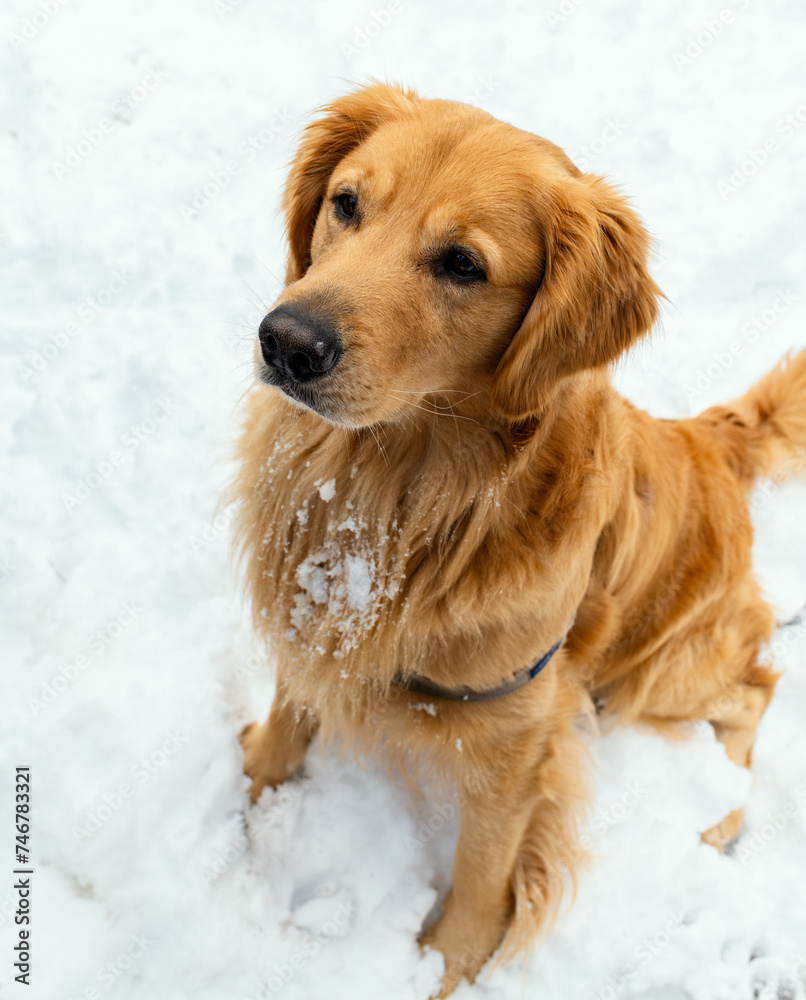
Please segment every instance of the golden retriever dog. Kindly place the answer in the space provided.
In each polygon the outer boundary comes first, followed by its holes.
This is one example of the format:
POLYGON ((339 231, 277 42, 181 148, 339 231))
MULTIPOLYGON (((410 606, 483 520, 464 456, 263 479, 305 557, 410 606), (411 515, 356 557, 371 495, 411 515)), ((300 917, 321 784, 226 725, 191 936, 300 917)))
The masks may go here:
MULTIPOLYGON (((284 203, 289 250, 285 287, 260 326, 255 349, 257 384, 248 394, 234 495, 239 500, 238 533, 256 625, 277 659, 277 693, 266 723, 247 726, 241 736, 252 801, 300 767, 313 732, 448 782, 461 801, 461 824, 449 895, 421 942, 444 955, 443 998, 465 977, 471 982, 500 945, 505 957, 524 949, 549 922, 582 857, 577 830, 586 802, 586 758, 579 722, 599 712, 672 731, 688 720, 709 720, 731 761, 749 767, 754 736, 777 679, 764 655, 774 621, 753 574, 747 494, 756 476, 794 472, 806 454, 806 351, 785 361, 742 398, 685 420, 655 420, 616 394, 607 370, 656 320, 661 293, 647 271, 648 235, 628 202, 601 178, 580 172, 558 147, 474 108, 375 83, 334 101, 306 128, 288 178, 284 203)), ((742 817, 736 811, 702 836, 718 848, 736 836, 742 817)))

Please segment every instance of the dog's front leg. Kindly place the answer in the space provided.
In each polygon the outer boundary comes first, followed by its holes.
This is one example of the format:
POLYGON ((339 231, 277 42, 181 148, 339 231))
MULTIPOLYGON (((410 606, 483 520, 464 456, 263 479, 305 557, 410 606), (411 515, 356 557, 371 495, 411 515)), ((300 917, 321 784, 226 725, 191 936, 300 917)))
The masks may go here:
POLYGON ((302 763, 310 740, 317 727, 316 721, 308 711, 298 709, 288 698, 283 687, 279 685, 268 719, 261 725, 252 722, 241 731, 240 739, 244 752, 244 772, 251 778, 250 799, 255 803, 266 785, 274 787, 287 779, 302 763))
POLYGON ((484 964, 502 940, 512 914, 511 877, 517 854, 535 803, 534 788, 530 796, 527 786, 528 775, 514 775, 511 770, 491 782, 485 781, 485 789, 463 794, 461 827, 453 868, 452 887, 443 905, 442 915, 424 937, 422 943, 443 953, 446 967, 438 997, 447 997, 456 987, 463 976, 472 982, 484 964))

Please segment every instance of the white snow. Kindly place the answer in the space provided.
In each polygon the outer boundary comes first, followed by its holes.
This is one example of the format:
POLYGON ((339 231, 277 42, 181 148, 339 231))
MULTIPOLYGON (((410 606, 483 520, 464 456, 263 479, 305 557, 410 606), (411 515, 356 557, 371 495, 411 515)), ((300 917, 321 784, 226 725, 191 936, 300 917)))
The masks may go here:
POLYGON ((296 607, 292 613, 292 623, 300 628, 313 612, 313 605, 327 605, 328 613, 334 615, 342 625, 359 625, 370 609, 376 572, 371 556, 364 557, 348 551, 344 552, 331 542, 302 561, 296 572, 297 580, 301 589, 295 596, 296 607))
MULTIPOLYGON (((586 168, 609 175, 630 194, 657 242, 655 277, 670 299, 660 331, 618 369, 618 386, 636 404, 663 418, 687 415, 743 390, 788 349, 806 344, 803 36, 806 10, 786 0, 698 2, 466 0, 459 6, 378 0, 118 2, 9 0, 2 13, 0 263, 2 267, 0 577, 3 630, 0 706, 0 984, 11 1000, 172 1000, 176 998, 408 1000, 427 996, 441 963, 414 944, 423 919, 448 883, 457 819, 436 792, 415 803, 378 767, 352 765, 313 745, 305 774, 247 807, 237 730, 267 710, 273 687, 261 648, 251 637, 228 556, 231 515, 218 506, 240 394, 249 383, 252 339, 283 272, 282 226, 276 210, 295 136, 307 113, 357 79, 394 78, 431 96, 476 100, 492 113, 555 140, 586 168), (33 985, 13 983, 12 777, 19 764, 32 767, 33 985)), ((509 1000, 718 1000, 806 996, 806 629, 799 625, 775 638, 782 680, 759 732, 751 787, 703 726, 685 743, 627 729, 591 741, 598 778, 587 831, 598 858, 551 936, 520 966, 491 970, 455 996, 509 1000), (699 844, 698 832, 745 800, 747 825, 731 857, 699 844)), ((755 501, 758 574, 784 620, 806 603, 806 483, 761 487, 755 501)), ((344 607, 362 616, 373 557, 344 543, 338 584, 344 607)), ((300 586, 305 609, 336 585, 321 565, 300 586)))
POLYGON ((318 490, 321 499, 328 503, 334 497, 336 492, 335 485, 335 478, 332 478, 321 485, 318 490))
POLYGON ((336 563, 336 568, 326 569, 328 554, 326 550, 322 550, 313 554, 304 560, 297 569, 297 578, 300 585, 316 604, 328 604, 330 593, 329 577, 337 574, 341 566, 340 562, 336 563))
POLYGON ((353 555, 347 555, 345 559, 347 601, 350 607, 358 611, 365 612, 369 606, 374 575, 374 565, 366 559, 353 555))

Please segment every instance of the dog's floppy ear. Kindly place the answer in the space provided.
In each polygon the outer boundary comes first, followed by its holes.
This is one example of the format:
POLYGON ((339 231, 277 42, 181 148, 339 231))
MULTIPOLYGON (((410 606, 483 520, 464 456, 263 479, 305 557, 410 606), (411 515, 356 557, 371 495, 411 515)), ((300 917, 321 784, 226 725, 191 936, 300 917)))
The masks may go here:
POLYGON ((625 200, 600 178, 576 173, 554 187, 540 211, 545 241, 544 276, 527 313, 500 361, 493 383, 493 404, 502 415, 516 421, 542 411, 564 376, 612 362, 651 328, 657 316, 660 291, 646 270, 650 240, 641 222, 625 200))
POLYGON ((339 161, 381 125, 410 111, 418 95, 395 86, 375 83, 352 92, 321 108, 316 119, 304 131, 285 187, 284 206, 289 253, 285 283, 290 283, 302 277, 310 264, 311 239, 321 203, 329 178, 339 161))

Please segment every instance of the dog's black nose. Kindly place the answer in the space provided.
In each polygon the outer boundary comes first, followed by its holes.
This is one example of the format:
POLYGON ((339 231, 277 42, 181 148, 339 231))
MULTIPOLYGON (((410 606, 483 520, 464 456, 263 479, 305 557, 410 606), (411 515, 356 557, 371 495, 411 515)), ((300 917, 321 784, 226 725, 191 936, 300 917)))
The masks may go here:
POLYGON ((264 317, 259 328, 259 339, 264 360, 268 366, 288 376, 295 382, 306 382, 323 375, 333 368, 341 351, 338 335, 327 322, 317 317, 306 314, 292 306, 280 306, 264 317))

